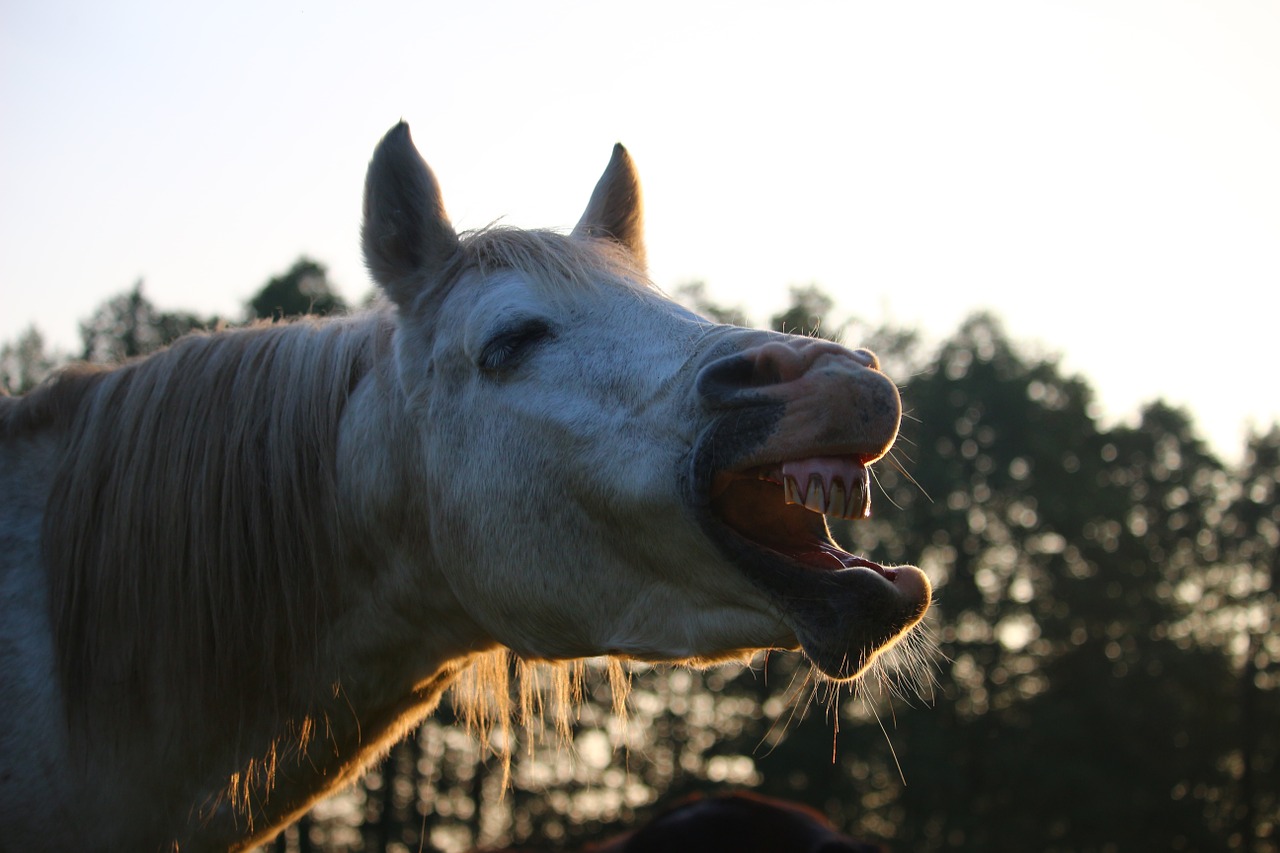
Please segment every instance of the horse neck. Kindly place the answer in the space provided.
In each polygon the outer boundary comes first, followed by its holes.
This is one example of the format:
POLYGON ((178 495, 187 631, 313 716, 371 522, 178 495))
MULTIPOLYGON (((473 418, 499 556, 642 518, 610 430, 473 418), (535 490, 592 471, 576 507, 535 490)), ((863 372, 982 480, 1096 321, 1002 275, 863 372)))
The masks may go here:
POLYGON ((312 706, 304 727, 292 722, 285 727, 285 735, 269 739, 259 758, 246 764, 241 760, 237 776, 217 775, 212 781, 214 809, 195 814, 191 823, 192 834, 210 849, 243 849, 271 838, 274 828, 283 826, 305 813, 319 799, 355 779, 432 712, 461 667, 455 663, 439 667, 405 692, 395 696, 382 685, 370 690, 371 679, 351 679, 326 686, 326 695, 319 708, 312 706), (258 831, 245 836, 246 818, 258 831))
POLYGON ((457 675, 459 666, 443 666, 398 697, 364 689, 365 685, 349 682, 327 685, 325 697, 300 718, 291 719, 280 728, 284 733, 263 738, 254 759, 236 758, 234 773, 216 772, 196 792, 184 791, 174 802, 182 811, 173 814, 187 821, 186 832, 179 832, 181 850, 242 850, 271 839, 276 830, 305 813, 317 800, 357 778, 363 770, 409 732, 436 707, 444 691, 457 675), (199 804, 195 810, 188 808, 191 802, 199 804))
POLYGON ((344 568, 332 597, 342 605, 330 612, 318 638, 321 650, 316 665, 292 673, 294 706, 285 719, 274 719, 259 732, 247 763, 240 757, 241 777, 230 786, 232 826, 245 806, 256 805, 267 825, 300 812, 321 795, 350 780, 434 710, 442 694, 472 656, 493 644, 471 620, 434 563, 423 517, 422 483, 412 476, 417 469, 415 429, 403 418, 405 406, 397 383, 385 372, 370 374, 353 395, 345 413, 338 461, 344 568), (238 780, 242 802, 234 802, 238 780))
MULTIPOLYGON (((278 612, 268 605, 247 607, 234 619, 223 613, 225 631, 248 639, 218 697, 172 690, 140 711, 111 712, 114 702, 82 702, 83 713, 69 714, 90 789, 98 779, 111 778, 116 792, 100 800, 103 821, 116 811, 147 802, 154 830, 191 839, 182 849, 225 849, 237 846, 248 817, 265 832, 356 774, 431 710, 466 658, 486 645, 432 562, 421 519, 421 483, 414 483, 416 439, 403 414, 405 406, 389 366, 380 359, 352 390, 337 424, 334 513, 318 516, 335 527, 309 556, 318 561, 298 582, 320 585, 317 606, 278 612), (268 668, 253 660, 255 644, 266 644, 305 620, 308 643, 268 668)), ((200 678, 199 661, 188 673, 169 665, 175 677, 200 678)), ((110 682, 89 700, 113 696, 110 682)))
MULTIPOLYGON (((188 821, 183 849, 244 849, 269 839, 277 828, 300 816, 322 797, 353 780, 436 708, 442 695, 469 661, 467 642, 459 637, 456 617, 447 594, 419 606, 411 617, 406 603, 391 600, 397 586, 394 567, 377 569, 377 579, 362 590, 351 590, 346 608, 321 634, 324 664, 293 674, 295 703, 285 714, 254 723, 238 750, 213 757, 212 770, 173 799, 176 808, 195 802, 201 805, 194 811, 184 808, 181 816, 188 821)), ((218 739, 201 730, 199 721, 192 721, 180 734, 186 744, 173 751, 208 749, 218 739)), ((163 785, 171 790, 174 779, 165 778, 163 785)), ((154 763, 142 773, 154 776, 154 763)))

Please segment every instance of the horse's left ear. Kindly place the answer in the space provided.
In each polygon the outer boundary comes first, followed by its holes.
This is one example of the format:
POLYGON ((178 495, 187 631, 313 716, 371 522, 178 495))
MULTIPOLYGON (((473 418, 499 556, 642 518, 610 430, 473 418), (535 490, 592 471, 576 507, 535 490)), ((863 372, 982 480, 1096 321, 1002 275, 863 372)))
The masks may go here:
POLYGON ((621 143, 615 145, 611 159, 596 187, 582 217, 574 229, 574 234, 613 239, 627 248, 643 268, 646 262, 643 232, 643 202, 639 178, 632 159, 621 143))
POLYGON ((373 277, 393 301, 403 309, 408 309, 425 288, 429 288, 459 247, 458 237, 448 218, 435 177, 413 144, 407 124, 400 122, 386 134, 376 149, 368 169, 364 197, 362 239, 365 261, 373 277))

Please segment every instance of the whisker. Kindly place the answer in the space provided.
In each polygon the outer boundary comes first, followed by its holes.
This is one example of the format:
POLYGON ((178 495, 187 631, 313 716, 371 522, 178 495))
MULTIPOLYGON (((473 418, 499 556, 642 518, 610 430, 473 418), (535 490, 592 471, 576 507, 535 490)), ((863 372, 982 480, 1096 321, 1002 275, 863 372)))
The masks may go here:
MULTIPOLYGON (((797 686, 796 679, 801 677, 802 673, 799 669, 792 671, 790 682, 784 692, 784 704, 791 710, 784 723, 781 715, 773 720, 757 745, 757 750, 762 745, 769 742, 769 749, 763 754, 766 758, 776 749, 786 731, 796 719, 799 694, 804 688, 812 677, 812 670, 803 674, 804 678, 797 686), (781 730, 777 729, 781 723, 781 730)), ((799 718, 803 719, 803 712, 799 718)))
POLYGON ((910 483, 915 486, 930 503, 934 503, 933 499, 920 483, 915 479, 901 462, 900 463, 892 450, 885 458, 886 458, 891 466, 896 470, 910 483))
POLYGON ((895 501, 889 491, 882 484, 878 475, 874 469, 870 469, 869 472, 871 477, 875 482, 884 498, 896 509, 900 511, 904 508, 895 501))
POLYGON ((874 705, 868 702, 864 696, 864 706, 870 710, 876 721, 884 737, 903 785, 906 786, 907 782, 902 766, 896 754, 896 750, 879 714, 874 705))

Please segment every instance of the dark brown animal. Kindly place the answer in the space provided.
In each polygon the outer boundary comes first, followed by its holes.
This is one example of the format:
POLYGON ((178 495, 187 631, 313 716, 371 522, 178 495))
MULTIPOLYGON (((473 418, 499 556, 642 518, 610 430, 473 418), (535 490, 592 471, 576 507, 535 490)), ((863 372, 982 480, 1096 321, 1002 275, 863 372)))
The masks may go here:
MULTIPOLYGON (((696 795, 679 801, 641 827, 603 842, 588 844, 580 853, 885 853, 885 848, 838 833, 825 816, 807 805, 746 792, 711 796, 696 795)), ((491 853, 536 853, 532 848, 505 848, 491 853)))
POLYGON ((879 853, 881 847, 852 839, 837 832, 824 815, 805 805, 745 792, 711 797, 696 797, 681 801, 641 828, 604 844, 585 848, 584 853, 879 853))

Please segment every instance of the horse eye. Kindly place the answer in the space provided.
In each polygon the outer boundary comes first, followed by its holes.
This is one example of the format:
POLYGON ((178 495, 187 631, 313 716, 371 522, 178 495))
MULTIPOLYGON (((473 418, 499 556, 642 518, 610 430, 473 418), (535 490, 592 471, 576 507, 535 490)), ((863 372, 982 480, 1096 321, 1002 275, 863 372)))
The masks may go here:
POLYGON ((548 324, 540 320, 528 320, 511 327, 502 328, 488 341, 482 349, 478 359, 478 365, 484 371, 493 372, 514 366, 533 346, 550 336, 551 330, 548 324))

